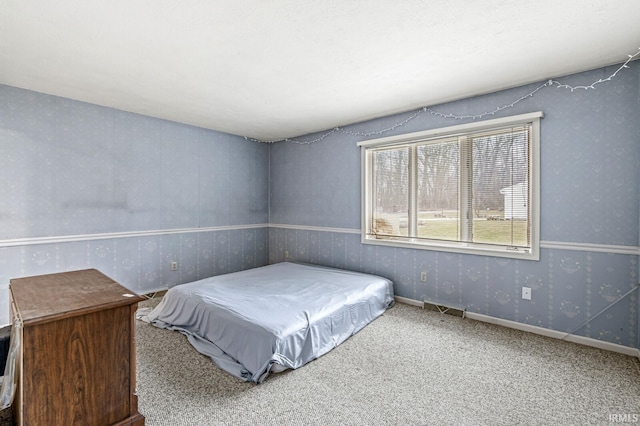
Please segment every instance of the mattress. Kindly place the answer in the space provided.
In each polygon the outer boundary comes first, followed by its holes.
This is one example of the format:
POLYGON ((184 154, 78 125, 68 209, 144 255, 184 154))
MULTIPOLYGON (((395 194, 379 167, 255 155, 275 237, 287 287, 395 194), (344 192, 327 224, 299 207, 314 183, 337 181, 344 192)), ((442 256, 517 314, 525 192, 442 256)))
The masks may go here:
POLYGON ((220 368, 245 381, 260 383, 272 372, 298 368, 336 347, 380 315, 394 303, 393 281, 379 276, 313 265, 284 262, 267 266, 209 278, 172 287, 156 307, 146 315, 146 320, 158 327, 179 331, 185 335, 196 350, 210 357, 220 368))

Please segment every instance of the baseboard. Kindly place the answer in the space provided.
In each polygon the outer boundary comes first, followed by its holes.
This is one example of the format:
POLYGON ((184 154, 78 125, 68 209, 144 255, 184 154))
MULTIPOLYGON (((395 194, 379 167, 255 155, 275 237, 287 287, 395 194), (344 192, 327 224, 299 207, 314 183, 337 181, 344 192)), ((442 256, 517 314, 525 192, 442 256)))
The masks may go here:
POLYGON ((422 308, 424 308, 424 302, 413 299, 403 297, 399 296, 395 296, 395 301, 401 303, 410 305, 422 308))
MULTIPOLYGON (((584 345, 640 358, 640 349, 603 341, 587 337, 580 336, 536 326, 476 313, 472 312, 466 311, 466 318, 502 326, 523 331, 584 345)), ((395 298, 397 302, 419 307, 424 307, 424 303, 417 300, 396 296, 395 298)))
POLYGON ((471 319, 494 324, 510 328, 567 341, 583 345, 632 356, 637 356, 638 349, 595 339, 550 329, 498 318, 476 313, 467 312, 467 317, 471 319))

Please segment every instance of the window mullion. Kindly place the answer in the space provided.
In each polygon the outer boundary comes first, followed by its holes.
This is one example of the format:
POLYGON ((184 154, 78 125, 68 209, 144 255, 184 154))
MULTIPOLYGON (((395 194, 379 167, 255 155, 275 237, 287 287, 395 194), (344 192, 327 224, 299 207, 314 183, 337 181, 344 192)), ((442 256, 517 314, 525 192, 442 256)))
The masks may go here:
POLYGON ((418 185, 417 149, 417 144, 410 145, 409 160, 409 174, 408 178, 409 184, 408 217, 408 233, 409 237, 416 238, 418 235, 417 189, 418 185))
POLYGON ((472 241, 473 235, 473 220, 472 197, 472 178, 473 174, 472 165, 472 138, 465 136, 459 138, 460 150, 459 196, 459 226, 460 240, 468 242, 472 241))
POLYGON ((374 177, 377 172, 374 160, 374 153, 366 150, 363 153, 363 179, 364 185, 362 189, 364 195, 366 193, 365 204, 363 207, 365 214, 362 219, 369 234, 375 234, 376 230, 374 228, 375 200, 375 195, 377 192, 377 186, 374 177))

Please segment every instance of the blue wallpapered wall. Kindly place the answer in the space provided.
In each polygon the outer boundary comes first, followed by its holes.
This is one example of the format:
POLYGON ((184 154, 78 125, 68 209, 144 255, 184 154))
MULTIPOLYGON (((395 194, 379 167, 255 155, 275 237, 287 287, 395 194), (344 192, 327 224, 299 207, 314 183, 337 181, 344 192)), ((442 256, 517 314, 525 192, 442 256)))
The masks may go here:
POLYGON ((227 134, 0 85, 0 180, 6 184, 0 185, 0 239, 202 227, 268 223, 268 146, 227 134))
POLYGON ((0 247, 0 276, 3 286, 0 298, 2 319, 8 320, 8 285, 11 278, 91 268, 96 268, 131 290, 142 294, 215 275, 266 265, 268 261, 268 228, 257 228, 194 232, 189 233, 111 238, 44 244, 30 244, 8 247, 0 247), (178 271, 170 271, 172 261, 178 262, 178 271))
MULTIPOLYGON (((638 347, 638 292, 633 292, 607 310, 607 306, 634 289, 638 281, 640 157, 640 67, 637 61, 613 80, 589 92, 548 88, 496 117, 541 110, 546 114, 542 122, 542 175, 541 260, 537 262, 363 245, 357 232, 360 225, 360 153, 356 143, 364 138, 338 133, 312 145, 254 143, 235 136, 0 85, 0 247, 0 323, 8 323, 7 290, 9 278, 91 267, 97 268, 139 293, 204 277, 282 261, 287 250, 291 259, 377 273, 394 279, 398 295, 419 300, 429 298, 465 305, 470 311, 638 347), (525 285, 534 289, 532 302, 520 299, 520 288, 525 285), (259 226, 267 222, 313 229, 293 229, 259 226), (427 285, 419 281, 420 271, 428 271, 427 285), (170 271, 170 261, 179 261, 179 271, 170 271), (112 233, 134 233, 123 238, 112 233), (595 320, 587 320, 605 309, 595 320)), ((462 114, 483 112, 511 102, 538 86, 531 85, 438 106, 438 111, 462 114)), ((386 136, 462 123, 424 113, 386 136)), ((376 131, 406 119, 407 113, 349 126, 352 131, 376 131)), ((611 74, 615 66, 561 78, 566 84, 587 84, 611 74)))
POLYGON ((267 229, 269 205, 268 145, 248 141, 240 137, 11 87, 0 85, 0 238, 0 324, 8 323, 7 291, 10 278, 85 268, 97 268, 134 291, 141 293, 217 274, 264 265, 268 262, 268 234, 267 229), (171 261, 178 261, 178 271, 170 271, 171 261), (130 233, 119 239, 113 233, 130 233), (173 233, 181 228, 191 232, 173 233), (56 239, 51 244, 44 237, 56 239))
MULTIPOLYGON (((269 231, 270 263, 282 261, 286 250, 290 259, 342 267, 385 275, 395 281, 397 295, 417 300, 430 299, 467 307, 469 311, 599 339, 632 347, 638 347, 638 290, 638 256, 640 173, 640 61, 636 61, 611 81, 597 86, 597 90, 569 90, 547 87, 513 107, 488 118, 519 114, 541 110, 546 115, 541 124, 541 261, 521 261, 490 257, 362 245, 358 234, 349 232, 327 232, 310 227, 360 229, 360 152, 355 143, 366 138, 336 132, 322 141, 307 145, 278 143, 271 147, 271 224, 295 225, 303 229, 273 228, 269 231), (533 297, 531 302, 521 299, 521 286, 531 287, 533 297), (420 282, 420 271, 428 271, 428 283, 420 282), (631 291, 626 297, 607 309, 609 305, 631 291), (588 320, 603 311, 596 319, 588 320)), ((541 85, 534 84, 433 107, 438 112, 460 115, 482 113, 511 103, 541 85)), ((446 119, 424 112, 408 123, 381 136, 387 136, 447 126, 472 121, 446 119)), ((574 86, 588 84, 612 74, 619 66, 613 66, 561 78, 561 82, 574 86)), ((351 131, 369 132, 387 128, 404 120, 410 114, 400 114, 347 127, 351 131)), ((310 135, 296 140, 312 140, 319 135, 310 135)))

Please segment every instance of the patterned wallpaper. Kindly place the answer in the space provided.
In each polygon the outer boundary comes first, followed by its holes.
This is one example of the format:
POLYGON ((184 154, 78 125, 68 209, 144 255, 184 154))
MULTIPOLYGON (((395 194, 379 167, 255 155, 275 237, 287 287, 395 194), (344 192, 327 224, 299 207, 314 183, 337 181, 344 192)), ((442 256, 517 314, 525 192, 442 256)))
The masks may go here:
POLYGON ((268 261, 268 227, 242 229, 177 233, 171 234, 98 239, 88 239, 84 241, 61 242, 46 244, 27 244, 9 247, 0 247, 0 280, 6 289, 11 278, 91 268, 95 268, 135 292, 142 294, 215 275, 266 265, 268 261), (176 271, 170 270, 173 261, 179 263, 176 271))
MULTIPOLYGON (((475 312, 638 348, 638 275, 640 187, 640 64, 638 60, 613 80, 589 92, 569 92, 549 87, 507 111, 503 116, 542 110, 541 183, 541 260, 537 262, 365 245, 360 244, 360 153, 356 143, 363 138, 339 133, 312 145, 253 143, 244 138, 0 85, 0 256, 0 324, 8 322, 8 286, 9 278, 84 268, 98 268, 139 294, 205 277, 285 260, 285 250, 291 259, 376 273, 394 279, 399 296, 420 300, 426 298, 462 305, 475 312), (522 285, 534 289, 531 302, 519 298, 522 285), (420 281, 420 271, 428 271, 427 284, 420 281), (178 271, 170 271, 171 261, 179 262, 178 271)), ((439 111, 460 114, 475 113, 509 103, 538 86, 531 85, 433 107, 439 111)), ((463 123, 424 114, 384 136, 463 123)), ((406 118, 406 113, 348 126, 353 132, 383 129, 406 118)), ((567 84, 584 84, 609 76, 615 66, 562 78, 567 84)))
POLYGON ((283 262, 287 251, 288 260, 313 263, 370 273, 392 278, 397 295, 421 301, 426 299, 451 306, 465 307, 468 311, 532 325, 604 340, 622 345, 635 347, 637 338, 637 292, 633 292, 618 302, 620 297, 635 288, 637 277, 637 255, 614 254, 576 250, 542 249, 539 262, 421 250, 404 249, 361 244, 359 234, 282 228, 271 228, 269 232, 269 263, 283 262), (521 286, 532 288, 532 301, 521 300, 521 286), (616 301, 614 306, 585 324, 585 320, 596 315, 616 301), (427 271, 427 284, 420 281, 421 271, 427 271))
MULTIPOLYGON (((271 224, 284 226, 269 230, 270 263, 282 261, 286 250, 290 259, 376 273, 393 279, 397 295, 418 300, 428 299, 465 307, 472 312, 594 338, 638 348, 638 277, 640 182, 640 61, 636 61, 613 80, 590 91, 570 91, 550 87, 494 117, 541 111, 546 115, 541 123, 541 261, 527 261, 360 244, 360 152, 355 143, 365 138, 338 132, 312 145, 278 143, 271 147, 271 224), (522 286, 532 287, 532 301, 521 300, 522 286), (420 281, 420 271, 428 271, 427 283, 420 281)), ((538 87, 539 83, 432 107, 436 111, 460 115, 481 113, 508 104, 538 87)), ((384 136, 437 128, 472 121, 447 119, 425 113, 384 136)), ((618 65, 564 77, 559 81, 572 85, 588 84, 610 75, 618 65)), ((399 114, 347 127, 352 131, 369 132, 387 128, 404 120, 410 114, 399 114)), ((312 140, 318 135, 310 135, 297 140, 312 140)))
POLYGON ((0 240, 20 238, 189 228, 268 223, 268 146, 226 134, 84 103, 0 85, 0 181, 4 183, 0 188, 0 240))
POLYGON ((86 268, 97 268, 133 291, 142 293, 217 274, 265 265, 268 261, 268 145, 248 141, 240 137, 52 96, 0 85, 0 251, 0 325, 8 322, 8 285, 11 278, 86 268), (178 271, 171 271, 170 263, 178 261, 178 271))

